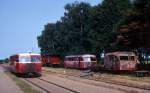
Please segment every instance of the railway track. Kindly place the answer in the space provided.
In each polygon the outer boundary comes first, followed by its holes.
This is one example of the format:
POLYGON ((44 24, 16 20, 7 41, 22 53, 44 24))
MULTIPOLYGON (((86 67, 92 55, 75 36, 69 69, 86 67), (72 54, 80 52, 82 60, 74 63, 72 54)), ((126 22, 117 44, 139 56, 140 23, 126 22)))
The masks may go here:
POLYGON ((24 80, 33 85, 47 93, 54 93, 52 92, 51 92, 50 88, 48 88, 49 85, 52 85, 59 88, 60 89, 66 90, 70 92, 68 93, 81 93, 75 90, 73 90, 69 88, 63 86, 49 81, 41 78, 31 78, 33 79, 29 78, 31 79, 25 78, 21 78, 24 80), (43 82, 44 83, 43 84, 39 83, 39 82, 43 82), (45 82, 47 84, 43 85, 45 82), (47 87, 45 87, 46 85, 47 87))
POLYGON ((46 92, 46 93, 50 93, 52 92, 47 89, 42 87, 38 84, 37 84, 34 82, 28 79, 23 79, 26 81, 29 83, 30 83, 40 89, 46 92))
POLYGON ((48 83, 51 84, 53 84, 54 85, 62 88, 70 91, 74 93, 81 93, 77 91, 66 87, 60 85, 46 80, 41 78, 38 78, 38 79, 48 83))
POLYGON ((99 79, 99 81, 112 84, 124 86, 132 88, 136 88, 144 90, 149 90, 150 92, 150 88, 148 87, 149 88, 145 87, 141 87, 133 85, 129 85, 125 83, 117 82, 107 80, 106 82, 106 79, 99 79))
MULTIPOLYGON (((102 78, 101 78, 99 79, 98 80, 98 81, 111 84, 123 86, 133 88, 139 89, 146 90, 150 91, 150 87, 140 86, 135 85, 131 85, 121 82, 117 82, 106 79, 102 78)), ((79 76, 78 75, 72 74, 68 74, 64 73, 66 74, 62 73, 59 73, 51 71, 43 70, 46 72, 50 72, 63 75, 71 76, 80 78, 84 78, 79 76)), ((86 79, 87 79, 87 78, 86 77, 86 79)), ((93 78, 93 80, 94 80, 94 79, 93 78)))

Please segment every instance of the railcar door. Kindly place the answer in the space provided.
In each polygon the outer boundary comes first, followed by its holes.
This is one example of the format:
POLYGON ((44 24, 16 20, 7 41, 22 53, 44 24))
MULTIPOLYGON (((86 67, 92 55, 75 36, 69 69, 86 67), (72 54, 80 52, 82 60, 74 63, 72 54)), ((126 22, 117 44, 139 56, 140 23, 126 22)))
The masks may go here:
POLYGON ((114 56, 112 55, 108 55, 108 61, 107 59, 108 63, 107 61, 105 67, 107 70, 112 70, 113 66, 114 62, 113 64, 114 60, 114 56))
POLYGON ((90 68, 91 66, 91 58, 89 57, 85 57, 83 58, 84 60, 84 69, 90 68))
POLYGON ((83 64, 84 66, 83 62, 83 58, 82 57, 78 57, 79 63, 80 64, 78 64, 80 69, 83 68, 83 64))
POLYGON ((90 57, 91 61, 91 67, 96 67, 97 65, 97 61, 96 57, 90 57))
POLYGON ((125 56, 120 56, 120 70, 129 70, 128 65, 130 63, 129 56, 123 55, 125 56))
POLYGON ((119 58, 118 57, 114 55, 113 57, 112 64, 113 62, 112 67, 112 69, 115 70, 119 70, 119 58))
POLYGON ((104 64, 104 68, 107 70, 115 70, 119 68, 117 68, 118 66, 119 61, 118 63, 119 60, 118 57, 114 55, 108 55, 105 57, 104 64))
POLYGON ((9 69, 13 72, 16 72, 16 66, 18 63, 19 62, 18 55, 14 55, 16 56, 11 56, 10 59, 10 64, 11 68, 9 69))
POLYGON ((73 58, 74 62, 74 67, 78 69, 80 68, 79 65, 79 58, 78 57, 75 57, 73 58))
POLYGON ((41 56, 37 55, 31 55, 31 64, 27 65, 29 66, 29 70, 28 68, 29 72, 31 72, 41 73, 41 66, 42 68, 41 60, 41 56))
POLYGON ((16 69, 18 73, 27 73, 28 72, 27 67, 27 66, 31 61, 31 59, 29 55, 20 55, 19 58, 19 62, 16 66, 16 69))

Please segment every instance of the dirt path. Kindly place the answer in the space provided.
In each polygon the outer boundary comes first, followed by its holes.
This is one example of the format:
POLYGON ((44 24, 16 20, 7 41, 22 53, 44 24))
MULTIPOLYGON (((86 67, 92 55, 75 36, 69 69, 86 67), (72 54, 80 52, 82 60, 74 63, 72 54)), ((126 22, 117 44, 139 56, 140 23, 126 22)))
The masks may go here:
POLYGON ((0 93, 23 93, 19 87, 15 84, 16 83, 12 81, 9 77, 10 76, 8 76, 4 73, 7 73, 5 69, 0 65, 0 93))

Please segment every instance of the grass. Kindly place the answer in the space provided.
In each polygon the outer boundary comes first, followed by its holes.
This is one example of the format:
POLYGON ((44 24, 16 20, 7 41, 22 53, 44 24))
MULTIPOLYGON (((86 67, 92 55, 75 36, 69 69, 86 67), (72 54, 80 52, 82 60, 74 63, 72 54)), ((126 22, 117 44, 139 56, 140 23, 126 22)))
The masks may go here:
POLYGON ((122 75, 118 75, 116 76, 124 79, 135 81, 142 82, 150 83, 150 77, 137 77, 133 75, 129 74, 126 74, 122 75))
POLYGON ((10 73, 7 73, 8 76, 12 78, 13 82, 14 80, 17 86, 18 85, 23 92, 26 93, 42 93, 42 92, 35 89, 30 85, 24 81, 20 80, 19 78, 14 75, 10 73))

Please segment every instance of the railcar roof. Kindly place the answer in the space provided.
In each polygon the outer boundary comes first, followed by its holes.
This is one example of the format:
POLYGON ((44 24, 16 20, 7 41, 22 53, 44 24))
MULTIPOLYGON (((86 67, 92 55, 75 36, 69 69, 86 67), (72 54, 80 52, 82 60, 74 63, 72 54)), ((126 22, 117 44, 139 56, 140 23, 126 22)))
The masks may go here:
POLYGON ((30 55, 41 55, 37 53, 17 53, 19 54, 14 54, 17 55, 21 56, 30 55))
POLYGON ((134 56, 136 55, 132 52, 110 52, 112 53, 107 53, 104 55, 114 55, 125 56, 132 55, 130 56, 134 56))
POLYGON ((67 57, 95 57, 95 55, 89 54, 84 54, 82 55, 74 55, 64 56, 67 57))

